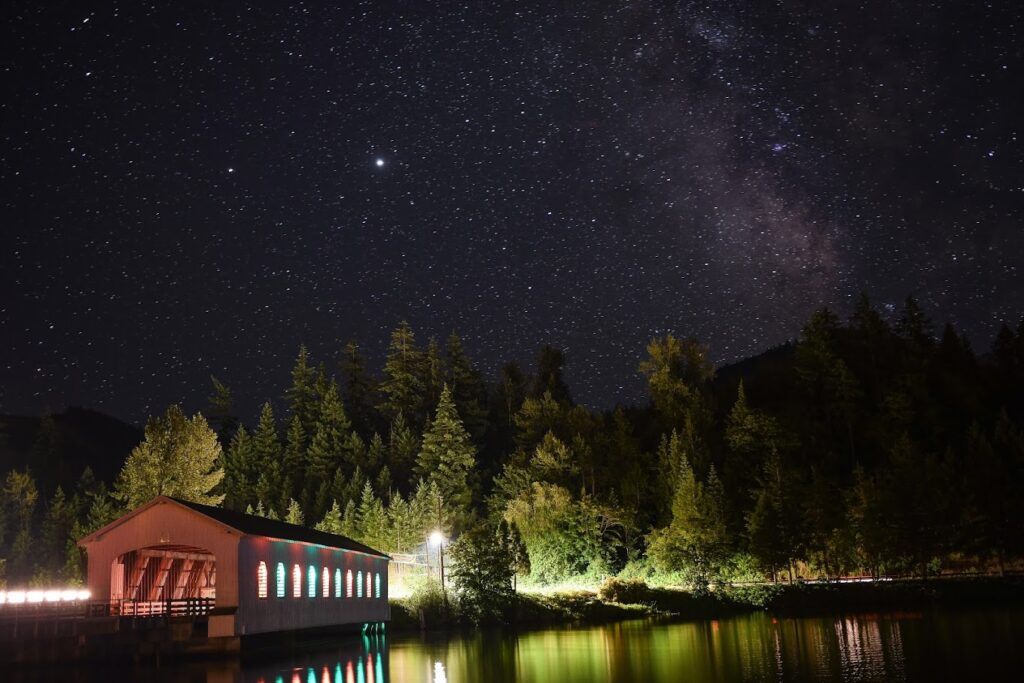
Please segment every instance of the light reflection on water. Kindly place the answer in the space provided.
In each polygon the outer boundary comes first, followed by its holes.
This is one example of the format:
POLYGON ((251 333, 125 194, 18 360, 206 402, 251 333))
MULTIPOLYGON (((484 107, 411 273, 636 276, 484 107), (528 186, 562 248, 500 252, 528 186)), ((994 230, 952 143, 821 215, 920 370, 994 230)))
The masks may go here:
POLYGON ((554 681, 561 683, 598 683, 610 681, 791 681, 1017 680, 1024 667, 1024 649, 1016 645, 1024 626, 1023 611, 989 611, 985 612, 870 614, 829 618, 776 619, 764 614, 697 622, 631 621, 596 627, 564 628, 520 632, 483 631, 452 637, 379 636, 340 639, 299 653, 250 659, 184 664, 111 675, 90 667, 16 671, 13 681, 45 680, 94 683, 133 679, 153 683, 194 681, 208 683, 363 683, 448 682, 523 683, 554 681))

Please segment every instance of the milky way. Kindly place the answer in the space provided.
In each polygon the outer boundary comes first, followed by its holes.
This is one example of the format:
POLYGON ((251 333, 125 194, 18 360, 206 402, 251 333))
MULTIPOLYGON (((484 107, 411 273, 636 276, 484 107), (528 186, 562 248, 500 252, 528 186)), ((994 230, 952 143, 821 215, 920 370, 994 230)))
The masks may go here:
POLYGON ((953 320, 984 351, 1000 322, 1017 322, 1024 308, 1024 181, 1021 11, 1015 3, 806 3, 771 3, 334 3, 337 7, 267 3, 265 8, 124 4, 95 9, 16 2, 3 8, 0 217, 3 226, 0 411, 32 413, 78 403, 137 421, 175 401, 202 408, 212 372, 235 389, 246 416, 265 398, 279 400, 298 346, 305 342, 317 359, 334 362, 348 338, 359 340, 375 365, 381 361, 389 330, 407 318, 422 341, 457 330, 486 375, 513 358, 527 363, 542 343, 566 349, 568 378, 577 399, 596 408, 644 399, 637 364, 647 338, 670 331, 704 340, 717 363, 733 361, 795 337, 810 311, 826 304, 845 316, 862 288, 888 311, 913 291, 938 321, 953 320))

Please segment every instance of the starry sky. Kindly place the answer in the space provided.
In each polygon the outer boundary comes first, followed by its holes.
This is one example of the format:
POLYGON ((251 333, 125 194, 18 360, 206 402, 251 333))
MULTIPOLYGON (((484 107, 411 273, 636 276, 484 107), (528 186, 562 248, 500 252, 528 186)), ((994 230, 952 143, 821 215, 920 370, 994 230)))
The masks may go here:
POLYGON ((235 389, 244 416, 266 398, 279 399, 300 342, 331 363, 348 339, 356 337, 375 366, 383 359, 389 331, 406 318, 422 341, 455 330, 488 377, 509 359, 528 363, 542 343, 565 349, 567 378, 577 400, 594 408, 644 400, 637 368, 647 338, 670 331, 706 342, 716 363, 735 361, 795 337, 811 310, 826 304, 845 317, 862 288, 889 313, 912 291, 937 321, 954 321, 984 351, 1001 321, 1016 322, 1024 310, 1024 56, 1023 11, 1016 2, 653 2, 416 2, 275 3, 3 3, 0 52, 0 216, 4 245, 0 258, 0 412, 29 413, 83 404, 137 423, 173 402, 202 409, 212 372, 235 389))

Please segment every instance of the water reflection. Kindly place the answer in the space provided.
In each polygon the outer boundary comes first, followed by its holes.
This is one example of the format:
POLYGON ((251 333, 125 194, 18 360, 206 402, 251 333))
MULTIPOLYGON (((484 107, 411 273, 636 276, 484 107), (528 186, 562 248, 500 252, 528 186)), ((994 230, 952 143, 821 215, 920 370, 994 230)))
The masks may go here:
POLYGON ((113 680, 144 680, 150 683, 376 683, 484 681, 498 683, 643 681, 647 683, 696 680, 726 682, 756 680, 801 681, 1018 680, 1024 665, 1024 648, 1018 647, 1019 634, 1024 628, 1024 611, 993 611, 985 612, 874 614, 828 618, 774 619, 764 613, 711 621, 676 622, 642 620, 585 628, 562 628, 522 632, 482 631, 454 637, 374 636, 335 639, 301 651, 275 654, 261 653, 261 658, 166 664, 158 669, 104 670, 93 667, 16 670, 3 680, 108 683, 113 680))
POLYGON ((385 664, 387 660, 387 641, 384 635, 373 635, 354 640, 343 640, 338 642, 338 648, 303 655, 297 654, 283 662, 279 660, 271 662, 236 662, 238 668, 227 678, 208 676, 208 682, 224 680, 260 683, 387 683, 388 676, 385 664))

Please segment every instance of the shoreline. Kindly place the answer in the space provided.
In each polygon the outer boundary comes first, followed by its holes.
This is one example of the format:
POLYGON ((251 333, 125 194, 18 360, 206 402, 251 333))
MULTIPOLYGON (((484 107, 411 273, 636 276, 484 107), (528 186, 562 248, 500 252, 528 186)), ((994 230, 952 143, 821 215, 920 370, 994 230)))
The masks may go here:
POLYGON ((568 625, 599 625, 641 618, 662 617, 683 620, 717 619, 763 611, 780 618, 827 616, 843 614, 890 613, 939 609, 979 609, 1024 606, 1024 576, 1004 577, 963 577, 943 579, 909 579, 856 583, 820 583, 768 584, 730 587, 698 597, 683 589, 648 586, 640 582, 617 582, 619 591, 600 589, 544 593, 518 593, 504 620, 493 620, 472 624, 459 618, 454 608, 447 615, 434 611, 413 613, 402 600, 392 600, 392 619, 387 627, 388 633, 453 633, 478 626, 496 626, 532 628, 568 625))

